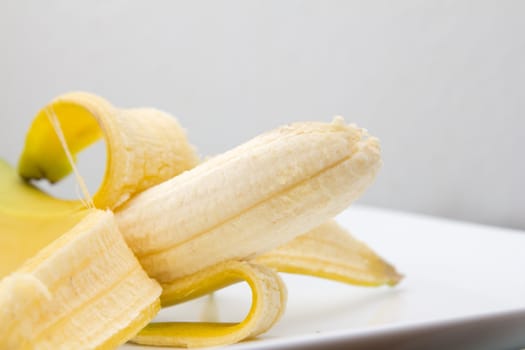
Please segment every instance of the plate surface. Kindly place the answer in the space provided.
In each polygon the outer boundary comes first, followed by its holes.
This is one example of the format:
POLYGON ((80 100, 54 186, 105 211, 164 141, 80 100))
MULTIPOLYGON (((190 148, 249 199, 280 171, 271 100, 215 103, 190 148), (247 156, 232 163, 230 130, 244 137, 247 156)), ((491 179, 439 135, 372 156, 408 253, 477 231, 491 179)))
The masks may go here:
MULTIPOLYGON (((355 349, 442 349, 446 348, 477 349, 517 348, 525 346, 525 232, 453 221, 362 206, 354 206, 337 217, 339 222, 394 265, 407 277, 396 287, 362 288, 305 276, 283 275, 288 288, 288 304, 286 313, 277 325, 259 338, 227 347, 235 350, 260 349, 350 348, 355 349)), ((212 297, 208 296, 180 305, 162 310, 155 320, 216 321, 240 321, 247 312, 250 304, 250 291, 243 283, 216 292, 212 297)), ((135 350, 148 348, 127 344, 119 349, 135 350)))

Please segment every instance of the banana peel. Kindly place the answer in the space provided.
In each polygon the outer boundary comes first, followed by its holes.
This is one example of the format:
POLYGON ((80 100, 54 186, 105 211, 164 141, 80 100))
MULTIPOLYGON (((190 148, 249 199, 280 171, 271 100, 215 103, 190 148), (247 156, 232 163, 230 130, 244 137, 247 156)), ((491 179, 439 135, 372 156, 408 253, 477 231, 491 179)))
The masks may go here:
POLYGON ((161 286, 146 274, 120 234, 111 212, 93 209, 89 209, 88 214, 69 230, 24 263, 18 270, 0 281, 0 348, 8 349, 110 349, 125 342, 147 324, 156 314, 160 308, 161 286))
POLYGON ((281 272, 307 275, 334 280, 354 285, 367 286, 396 285, 403 277, 394 267, 378 255, 364 243, 355 238, 334 220, 330 220, 325 223, 274 250, 257 257, 254 262, 271 267, 281 272))
POLYGON ((57 199, 50 196, 22 180, 15 171, 4 161, 0 160, 0 278, 15 270, 25 261, 36 254, 40 250, 69 230, 89 213, 80 201, 69 201, 57 199))
POLYGON ((77 153, 103 137, 106 145, 106 169, 102 183, 92 199, 97 208, 115 209, 137 193, 177 175, 195 166, 199 159, 194 149, 187 140, 184 129, 180 126, 176 119, 164 112, 150 108, 118 109, 101 97, 83 92, 74 92, 59 96, 37 114, 27 134, 26 141, 18 165, 18 172, 25 180, 44 179, 54 183, 71 173, 73 166, 69 159, 59 136, 50 121, 51 115, 57 119, 66 145, 74 160, 77 153))
MULTIPOLYGON (((240 281, 246 281, 252 290, 252 306, 245 320, 235 324, 170 322, 149 324, 132 341, 143 344, 196 347, 228 344, 258 335, 273 325, 285 309, 286 288, 275 271, 307 274, 363 286, 394 285, 403 277, 390 265, 362 243, 354 239, 334 222, 320 225, 320 221, 311 220, 310 226, 296 226, 300 233, 288 227, 288 236, 255 251, 251 248, 241 253, 234 248, 229 256, 220 251, 213 251, 207 255, 219 257, 182 275, 173 274, 165 281, 144 264, 142 246, 134 244, 129 228, 137 225, 125 221, 147 211, 159 215, 157 208, 170 199, 160 196, 159 203, 150 200, 165 192, 170 181, 179 181, 181 188, 198 178, 206 185, 206 175, 225 164, 234 164, 246 154, 253 159, 252 148, 261 150, 269 139, 279 142, 286 133, 286 143, 312 142, 317 146, 324 140, 316 135, 331 132, 336 136, 328 142, 352 148, 353 166, 348 169, 360 181, 364 175, 360 173, 367 161, 373 165, 371 179, 377 169, 377 153, 374 139, 361 142, 362 132, 342 126, 339 120, 329 127, 306 125, 263 135, 256 140, 198 166, 198 157, 177 122, 165 113, 150 109, 119 110, 98 96, 85 93, 70 93, 57 98, 37 115, 29 131, 18 168, 19 173, 25 180, 45 178, 55 183, 71 172, 74 165, 68 157, 67 149, 73 156, 103 136, 106 143, 107 156, 105 177, 93 200, 95 207, 114 210, 118 228, 149 274, 162 284, 162 306, 180 303, 240 281), (63 143, 50 122, 50 115, 57 117, 63 136, 63 143), (315 138, 302 141, 299 136, 310 133, 315 138)), ((90 214, 93 209, 86 209, 80 201, 67 201, 53 198, 20 179, 7 164, 0 162, 0 235, 1 265, 0 276, 13 271, 42 248, 53 244, 90 214)), ((176 264, 169 260, 156 260, 163 270, 175 271, 176 264)), ((351 187, 352 198, 358 196, 370 181, 351 187)), ((330 171, 347 158, 326 165, 330 171)), ((328 211, 319 220, 334 214, 328 211)), ((285 163, 282 174, 289 172, 285 163)), ((288 194, 285 199, 290 201, 292 197, 288 194)), ((285 149, 282 154, 293 152, 285 149)), ((280 183, 288 181, 281 177, 280 183)), ((298 194, 304 196, 304 190, 298 194)))
POLYGON ((138 344, 162 346, 195 347, 215 346, 221 344, 231 344, 245 339, 254 337, 268 330, 282 315, 285 309, 287 295, 286 288, 282 280, 274 270, 264 266, 248 262, 231 260, 217 265, 209 269, 178 280, 170 285, 169 297, 163 297, 162 302, 166 304, 177 304, 209 293, 237 282, 246 281, 252 292, 252 305, 247 315, 243 321, 238 323, 190 322, 165 322, 151 323, 138 333, 131 341, 138 344))

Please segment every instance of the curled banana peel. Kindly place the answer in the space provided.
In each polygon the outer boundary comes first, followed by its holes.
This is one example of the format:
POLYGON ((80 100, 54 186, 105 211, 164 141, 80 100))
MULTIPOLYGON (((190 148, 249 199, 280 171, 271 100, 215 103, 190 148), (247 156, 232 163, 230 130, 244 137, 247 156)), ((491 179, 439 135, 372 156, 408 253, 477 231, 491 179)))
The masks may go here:
POLYGON ((221 263, 207 270, 184 277, 167 287, 170 291, 162 299, 163 305, 177 304, 195 298, 240 281, 246 281, 252 291, 252 306, 246 318, 240 323, 200 323, 183 322, 151 323, 136 336, 131 341, 139 344, 165 346, 194 347, 202 347, 220 344, 230 344, 259 335, 271 327, 281 316, 285 309, 286 299, 286 287, 281 279, 274 270, 263 266, 247 262, 233 260, 221 263))
MULTIPOLYGON (((92 200, 95 208, 110 209, 115 213, 86 208, 81 201, 66 201, 53 198, 18 178, 7 165, 0 162, 0 190, 8 195, 0 196, 0 251, 0 277, 19 268, 0 283, 0 305, 13 305, 0 311, 0 336, 8 348, 60 348, 58 339, 74 348, 113 347, 131 338, 155 315, 158 306, 159 282, 162 288, 160 299, 163 306, 180 303, 240 281, 246 281, 252 290, 252 307, 244 320, 236 324, 171 322, 148 324, 132 341, 143 344, 195 347, 228 344, 258 335, 272 326, 285 310, 286 288, 275 271, 300 273, 368 286, 397 283, 401 278, 395 269, 362 243, 352 238, 333 222, 326 222, 353 202, 373 180, 381 164, 379 142, 363 130, 337 119, 330 123, 300 123, 288 125, 262 135, 230 151, 199 164, 197 155, 176 120, 163 112, 151 109, 117 109, 98 96, 85 93, 70 93, 55 99, 38 114, 29 131, 18 168, 19 173, 25 180, 45 178, 54 183, 73 171, 75 154, 104 137, 107 152, 105 178, 92 200), (64 252, 91 257, 94 275, 107 276, 108 282, 141 284, 136 294, 122 287, 128 298, 143 293, 142 301, 152 301, 147 305, 130 302, 105 304, 101 299, 114 292, 106 289, 82 304, 83 314, 66 305, 83 300, 83 287, 92 288, 81 270, 60 268, 56 255, 64 252), (109 256, 104 266, 95 265, 101 253, 80 250, 74 243, 86 236, 95 237, 109 231, 122 236, 130 249, 140 264, 132 277, 119 270, 113 274, 109 256), (58 294, 48 281, 36 273, 43 265, 58 269, 66 285, 67 277, 78 280, 74 295, 58 294), (26 320, 23 311, 26 304, 37 305, 40 315, 26 320), (44 317, 54 307, 65 308, 58 321, 44 317), (93 328, 83 336, 76 333, 74 327, 81 321, 93 328), (105 327, 99 327, 99 311, 104 314, 105 327), (8 329, 3 326, 9 323, 16 324, 8 329), (63 330, 73 327, 71 335, 63 330)), ((120 252, 122 240, 116 249, 113 245, 106 246, 107 254, 130 255, 120 252)))
POLYGON ((115 209, 135 194, 172 177, 198 164, 198 158, 193 148, 188 142, 184 132, 175 118, 161 111, 149 108, 127 109, 118 109, 102 98, 92 94, 81 92, 63 94, 41 110, 35 118, 28 132, 25 145, 18 166, 18 173, 25 179, 46 179, 53 183, 60 180, 72 171, 72 166, 49 118, 50 114, 56 116, 70 152, 74 155, 103 137, 106 144, 106 169, 103 181, 93 198, 96 208, 115 209))

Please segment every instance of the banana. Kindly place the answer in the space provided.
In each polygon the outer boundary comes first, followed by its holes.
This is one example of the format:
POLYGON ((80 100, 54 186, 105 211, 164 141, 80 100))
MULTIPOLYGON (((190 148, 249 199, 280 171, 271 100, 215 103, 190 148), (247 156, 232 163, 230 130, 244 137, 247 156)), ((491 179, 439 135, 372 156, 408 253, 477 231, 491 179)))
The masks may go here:
MULTIPOLYGON (((288 125, 260 136, 232 150, 200 164, 194 149, 187 141, 184 131, 170 115, 151 109, 118 109, 99 97, 85 93, 70 93, 56 98, 38 114, 29 131, 18 169, 24 179, 45 178, 55 183, 74 170, 74 156, 102 136, 106 143, 107 157, 105 178, 93 198, 94 207, 112 210, 115 215, 101 221, 114 223, 148 275, 158 281, 162 288, 161 302, 163 306, 179 303, 240 281, 246 281, 252 290, 252 307, 244 320, 234 324, 210 323, 151 323, 132 339, 135 343, 192 347, 230 344, 260 334, 277 322, 286 307, 286 289, 276 271, 308 274, 360 285, 396 284, 401 277, 393 267, 334 223, 326 222, 354 201, 373 180, 381 164, 379 141, 365 131, 338 118, 331 123, 300 123, 288 125)), ((57 248, 78 225, 88 233, 90 225, 80 225, 94 215, 95 209, 87 209, 78 201, 63 201, 49 197, 3 170, 0 161, 0 191, 4 182, 9 196, 0 199, 0 222, 10 229, 0 232, 0 242, 14 248, 30 236, 31 243, 22 253, 0 256, 0 261, 10 261, 0 274, 10 272, 40 248, 53 242, 38 254, 42 264, 66 248, 57 248), (23 207, 34 198, 33 207, 23 207)), ((36 344, 43 349, 58 345, 47 340, 63 336, 64 343, 81 348, 84 341, 76 344, 62 328, 68 322, 60 321, 58 326, 47 327, 41 320, 21 321, 19 311, 27 305, 18 295, 29 295, 34 304, 58 307, 76 302, 54 297, 50 286, 30 269, 23 267, 0 284, 0 305, 14 305, 5 308, 4 319, 17 321, 8 339, 11 344, 36 344), (34 336, 33 328, 43 329, 34 336)), ((109 341, 100 327, 92 326, 90 339, 99 339, 98 346, 119 343, 132 337, 153 316, 157 304, 152 302, 145 312, 131 314, 137 307, 118 303, 106 307, 108 312, 126 314, 119 320, 120 330, 109 341)), ((97 305, 85 303, 86 322, 97 313, 97 305)), ((64 271, 63 275, 81 279, 76 270, 64 271)), ((99 274, 109 269, 99 268, 99 274)))
POLYGON ((147 324, 155 315, 160 307, 159 298, 162 289, 155 281, 149 278, 125 243, 115 224, 112 213, 92 209, 80 222, 29 260, 15 273, 0 281, 0 349, 111 349, 125 342, 147 324))
MULTIPOLYGON (((163 303, 167 305, 180 303, 239 281, 247 281, 251 287, 254 300, 257 300, 245 320, 237 324, 197 324, 173 322, 149 325, 134 338, 134 342, 145 344, 185 346, 208 346, 232 343, 246 338, 255 336, 269 327, 278 320, 285 308, 285 297, 286 289, 274 271, 265 269, 261 265, 272 267, 280 271, 313 274, 306 269, 315 269, 318 263, 320 268, 337 269, 341 273, 350 273, 353 279, 343 281, 355 284, 364 284, 360 277, 367 281, 375 278, 376 284, 392 280, 391 270, 382 267, 381 260, 376 257, 377 264, 364 264, 360 265, 356 262, 368 261, 373 254, 369 251, 352 247, 352 240, 347 241, 344 249, 336 248, 339 253, 348 252, 347 256, 340 257, 339 261, 331 261, 334 257, 334 252, 329 249, 315 249, 316 243, 323 243, 321 236, 340 235, 333 238, 334 244, 344 242, 346 233, 334 224, 324 224, 308 233, 302 235, 286 245, 259 257, 251 263, 230 261, 216 265, 212 269, 180 279, 175 283, 164 287, 163 303), (268 258, 276 255, 281 257, 278 265, 268 258), (288 245, 295 253, 286 255, 283 265, 283 253, 288 251, 288 245), (313 252, 318 260, 310 260, 309 257, 313 252), (312 238, 321 240, 311 245, 312 238), (266 283, 256 283, 265 277, 266 283), (363 251, 368 254, 358 256, 363 251), (257 272, 263 268, 264 273, 257 272), (341 269, 341 264, 347 265, 341 269), (275 297, 279 292, 280 298, 275 297), (358 270, 361 274, 355 275, 358 270)), ((53 229, 58 230, 63 221, 78 211, 78 215, 85 215, 90 211, 78 209, 78 205, 70 207, 75 202, 58 200, 48 196, 18 179, 7 165, 0 163, 0 183, 6 185, 4 188, 6 196, 0 198, 0 204, 3 199, 10 198, 7 202, 0 206, 0 215, 8 207, 6 203, 17 204, 30 203, 29 211, 16 210, 16 216, 11 218, 10 232, 1 231, 5 238, 18 237, 27 238, 27 232, 23 237, 21 229, 40 234, 53 229), (46 205, 52 207, 42 213, 47 225, 41 226, 38 233, 31 225, 37 223, 41 224, 41 219, 35 222, 35 213, 46 209, 46 205), (65 205, 66 212, 49 210, 54 206, 65 205)), ((334 279, 333 275, 316 275, 334 279)), ((12 250, 21 245, 20 241, 12 250)))
POLYGON ((332 123, 301 123, 289 125, 265 134, 158 185, 145 190, 124 204, 116 213, 117 223, 126 240, 147 272, 165 287, 179 278, 193 274, 227 260, 247 260, 275 248, 312 229, 339 213, 358 197, 373 180, 381 164, 379 145, 377 138, 368 137, 365 131, 337 119, 332 123))

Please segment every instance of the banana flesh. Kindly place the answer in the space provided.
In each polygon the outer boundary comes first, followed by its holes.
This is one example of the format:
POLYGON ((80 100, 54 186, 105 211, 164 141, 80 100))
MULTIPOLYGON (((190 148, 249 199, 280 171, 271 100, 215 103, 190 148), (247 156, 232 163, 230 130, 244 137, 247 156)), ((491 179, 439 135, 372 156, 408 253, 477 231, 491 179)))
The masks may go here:
POLYGON ((148 273, 164 285, 183 277, 227 260, 246 260, 277 247, 310 230, 336 215, 354 201, 373 180, 381 164, 378 139, 367 136, 363 130, 337 120, 332 123, 302 123, 289 125, 256 138, 246 144, 208 161, 180 175, 142 192, 126 203, 116 214, 117 222, 126 240, 148 273), (166 208, 153 211, 146 208, 166 208))
MULTIPOLYGON (((193 347, 229 344, 261 333, 273 325, 285 309, 286 289, 275 271, 302 273, 360 285, 396 284, 401 277, 389 264, 333 223, 324 223, 354 201, 373 180, 381 164, 379 142, 363 130, 337 119, 332 123, 299 123, 286 126, 260 136, 232 150, 198 165, 198 157, 177 122, 167 114, 151 109, 117 109, 101 98, 87 93, 71 93, 59 97, 40 112, 31 126, 19 165, 19 173, 26 179, 46 178, 55 183, 70 172, 72 167, 49 121, 50 113, 57 116, 69 150, 74 155, 103 136, 106 143, 107 157, 105 179, 93 199, 97 208, 114 210, 118 228, 148 274, 162 284, 162 305, 179 303, 240 281, 246 281, 252 290, 252 307, 246 319, 236 324, 203 323, 170 323, 150 324, 133 339, 136 343, 193 347)), ((11 246, 22 243, 20 232, 37 232, 41 218, 33 214, 42 210, 49 226, 43 235, 36 234, 32 237, 33 247, 16 258, 8 257, 11 262, 4 274, 56 238, 40 263, 53 258, 65 232, 77 223, 90 218, 92 211, 83 209, 80 202, 55 200, 24 183, 25 189, 16 188, 9 200, 0 201, 0 222, 10 223, 10 232, 0 232, 0 240, 6 241, 15 236, 11 246), (36 210, 19 210, 29 198, 38 197, 36 210)), ((129 323, 97 346, 114 346, 130 338, 154 315, 158 303, 153 303, 137 314, 138 307, 118 304, 107 307, 125 314, 120 323, 129 323)), ((23 269, 5 279, 0 287, 0 295, 9 290, 28 293, 43 306, 48 298, 47 285, 23 269)), ((20 345, 25 338, 44 348, 50 344, 28 336, 23 324, 35 326, 24 321, 11 338, 20 345)), ((46 331, 46 338, 69 337, 59 326, 46 331)), ((16 293, 8 292, 12 305, 23 305, 16 293)))
POLYGON ((2 280, 0 286, 0 349, 34 348, 39 349, 101 349, 114 347, 125 342, 142 328, 153 318, 160 307, 159 298, 161 287, 145 273, 118 231, 111 213, 93 209, 76 225, 29 260, 15 273, 2 280))

